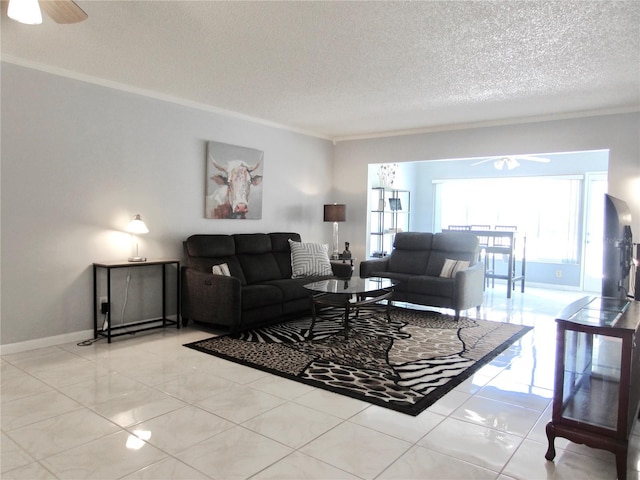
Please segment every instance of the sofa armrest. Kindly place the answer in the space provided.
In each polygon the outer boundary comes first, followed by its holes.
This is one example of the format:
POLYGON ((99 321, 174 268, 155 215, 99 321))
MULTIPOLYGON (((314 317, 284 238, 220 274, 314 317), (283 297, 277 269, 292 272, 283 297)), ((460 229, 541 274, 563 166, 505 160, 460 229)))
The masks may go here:
POLYGON ((374 272, 384 272, 388 271, 388 263, 389 257, 383 257, 385 258, 380 258, 363 261, 360 264, 360 277, 364 278, 373 276, 374 272))
POLYGON ((484 297, 484 263, 478 262, 465 270, 457 272, 454 281, 454 295, 453 302, 455 310, 464 310, 482 305, 484 297))
POLYGON ((230 326, 232 331, 236 331, 241 325, 241 283, 239 278, 212 274, 212 273, 199 271, 189 267, 182 267, 181 300, 183 318, 201 322, 230 326))

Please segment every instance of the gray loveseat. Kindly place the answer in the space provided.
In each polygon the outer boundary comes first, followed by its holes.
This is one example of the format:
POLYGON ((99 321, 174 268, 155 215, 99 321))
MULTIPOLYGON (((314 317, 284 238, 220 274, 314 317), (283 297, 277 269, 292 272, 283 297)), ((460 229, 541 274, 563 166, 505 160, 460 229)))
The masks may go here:
MULTIPOLYGON (((303 285, 325 277, 315 277, 292 278, 291 251, 288 240, 302 241, 298 233, 257 233, 255 234, 213 235, 204 234, 191 236, 183 243, 185 263, 181 273, 181 308, 183 324, 188 324, 189 320, 227 327, 234 333, 257 326, 276 322, 310 313, 311 308, 310 293, 303 285), (230 276, 212 274, 212 266, 225 264, 229 267, 230 276)), ((330 263, 334 276, 343 278, 351 276, 351 265, 344 263, 330 263)))
POLYGON ((483 301, 484 279, 484 268, 482 263, 478 261, 479 242, 476 236, 467 232, 445 232, 437 233, 403 232, 397 234, 394 241, 394 249, 390 255, 383 258, 364 261, 360 263, 360 276, 365 277, 378 276, 396 279, 400 281, 394 290, 394 300, 430 306, 454 309, 457 320, 461 311, 474 307, 479 308, 483 301), (469 267, 456 273, 451 279, 440 276, 446 259, 468 261, 469 267))

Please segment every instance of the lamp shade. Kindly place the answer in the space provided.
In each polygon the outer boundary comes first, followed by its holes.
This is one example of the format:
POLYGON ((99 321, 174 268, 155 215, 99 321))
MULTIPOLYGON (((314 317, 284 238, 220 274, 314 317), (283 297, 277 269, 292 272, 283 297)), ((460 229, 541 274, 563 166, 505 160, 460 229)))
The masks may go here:
POLYGON ((144 234, 149 232, 148 228, 142 220, 139 214, 136 214, 126 228, 126 231, 133 234, 144 234))
POLYGON ((325 204, 324 207, 324 222, 346 222, 346 204, 325 204))

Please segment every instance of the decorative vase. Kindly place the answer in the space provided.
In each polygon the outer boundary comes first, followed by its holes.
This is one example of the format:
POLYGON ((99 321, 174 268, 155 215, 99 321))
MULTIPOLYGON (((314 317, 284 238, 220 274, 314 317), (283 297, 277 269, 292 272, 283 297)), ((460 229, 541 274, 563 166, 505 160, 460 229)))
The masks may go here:
POLYGON ((398 163, 392 164, 384 164, 379 167, 378 174, 379 181, 381 186, 385 188, 389 188, 393 186, 398 166, 398 163))

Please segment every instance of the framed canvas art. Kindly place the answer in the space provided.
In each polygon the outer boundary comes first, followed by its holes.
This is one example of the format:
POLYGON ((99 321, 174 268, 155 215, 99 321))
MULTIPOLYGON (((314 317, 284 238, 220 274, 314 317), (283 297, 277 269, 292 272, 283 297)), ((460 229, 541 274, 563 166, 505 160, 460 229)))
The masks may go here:
POLYGON ((207 176, 205 204, 205 218, 216 219, 262 219, 262 181, 263 161, 264 153, 258 150, 235 145, 209 141, 207 145, 207 176))

